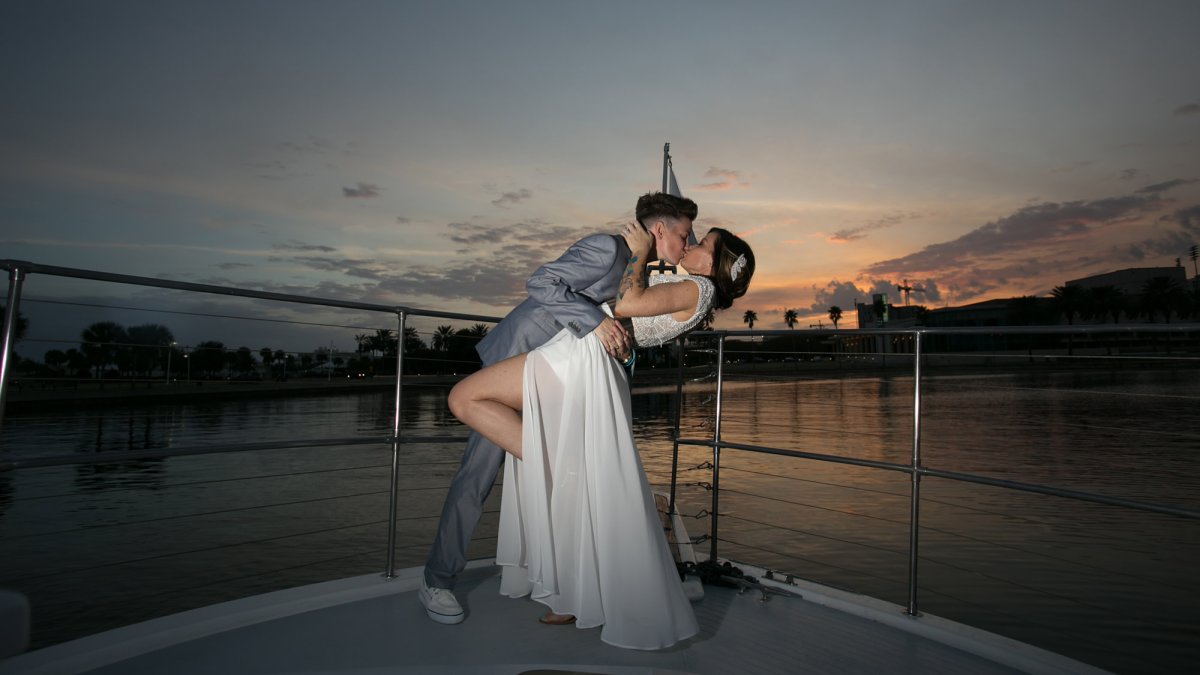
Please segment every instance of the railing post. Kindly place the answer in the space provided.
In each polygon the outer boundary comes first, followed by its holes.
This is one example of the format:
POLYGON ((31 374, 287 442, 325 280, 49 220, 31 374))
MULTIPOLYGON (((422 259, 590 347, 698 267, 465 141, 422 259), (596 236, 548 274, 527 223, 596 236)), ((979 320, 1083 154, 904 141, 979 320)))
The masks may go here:
POLYGON ((17 324, 19 319, 18 307, 24 275, 22 269, 16 265, 9 269, 9 284, 3 322, 3 334, 0 338, 0 381, 0 429, 3 429, 3 421, 10 374, 10 358, 15 342, 17 324))
POLYGON ((400 431, 402 407, 402 384, 404 353, 404 338, 406 323, 406 311, 398 308, 397 355, 396 366, 394 415, 392 433, 392 464, 388 520, 387 559, 385 571, 385 577, 390 579, 396 577, 395 562, 395 548, 398 500, 400 431))
POLYGON ((668 510, 668 519, 672 524, 676 509, 677 481, 681 419, 683 407, 683 379, 685 338, 681 336, 676 338, 677 350, 677 386, 675 402, 675 416, 673 428, 673 448, 671 477, 668 510))
POLYGON ((912 456, 910 469, 911 483, 908 588, 908 603, 906 614, 914 616, 918 615, 917 596, 919 512, 921 475, 919 471, 921 463, 920 453, 921 387, 922 331, 914 331, 914 363, 912 456))
POLYGON ((710 560, 715 561, 718 555, 719 486, 721 423, 725 334, 721 332, 718 336, 717 351, 717 367, 713 439, 713 470, 712 491, 710 545, 710 560))

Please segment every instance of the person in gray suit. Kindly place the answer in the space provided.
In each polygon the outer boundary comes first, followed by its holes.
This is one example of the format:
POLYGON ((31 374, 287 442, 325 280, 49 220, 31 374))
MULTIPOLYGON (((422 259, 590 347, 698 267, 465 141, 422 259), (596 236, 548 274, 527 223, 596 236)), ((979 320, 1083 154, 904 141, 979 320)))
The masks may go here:
MULTIPOLYGON (((525 284, 528 296, 481 340, 476 348, 484 366, 533 350, 565 328, 579 339, 594 331, 610 356, 621 359, 629 350, 629 338, 624 328, 601 309, 600 305, 615 298, 631 254, 622 236, 597 233, 575 242, 559 258, 538 268, 525 284)), ((466 567, 466 552, 486 500, 494 483, 506 452, 472 430, 458 470, 449 488, 434 541, 425 565, 419 599, 431 619, 442 624, 458 624, 464 619, 464 611, 452 592, 457 576, 466 567)), ((676 265, 687 247, 696 243, 692 228, 699 209, 692 200, 663 193, 650 193, 639 197, 635 211, 636 218, 654 237, 651 259, 660 259, 676 265)))

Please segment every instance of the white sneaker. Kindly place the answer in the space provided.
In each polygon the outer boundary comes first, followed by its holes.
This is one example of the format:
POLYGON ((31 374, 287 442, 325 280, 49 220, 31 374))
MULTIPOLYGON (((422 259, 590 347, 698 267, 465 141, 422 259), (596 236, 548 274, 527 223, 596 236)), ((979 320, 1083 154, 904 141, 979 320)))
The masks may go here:
POLYGON ((431 587, 422 579, 418 597, 430 618, 439 623, 450 625, 461 623, 464 618, 464 611, 452 592, 447 589, 431 587))

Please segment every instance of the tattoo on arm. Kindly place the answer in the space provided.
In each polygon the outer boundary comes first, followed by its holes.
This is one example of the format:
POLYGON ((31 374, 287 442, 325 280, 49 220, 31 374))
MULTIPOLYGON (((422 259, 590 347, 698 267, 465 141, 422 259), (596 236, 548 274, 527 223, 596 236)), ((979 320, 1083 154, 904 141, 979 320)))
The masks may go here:
POLYGON ((617 297, 618 301, 622 299, 626 293, 630 290, 634 281, 634 265, 638 260, 637 255, 630 258, 619 286, 617 297))

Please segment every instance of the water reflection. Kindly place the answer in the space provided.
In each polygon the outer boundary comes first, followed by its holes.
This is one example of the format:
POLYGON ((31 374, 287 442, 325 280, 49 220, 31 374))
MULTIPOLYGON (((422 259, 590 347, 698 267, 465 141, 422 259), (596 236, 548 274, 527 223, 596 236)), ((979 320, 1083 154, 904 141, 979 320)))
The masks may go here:
POLYGON ((166 468, 166 460, 160 459, 141 460, 74 465, 74 485, 82 493, 103 491, 111 488, 158 489, 164 486, 167 473, 166 468))
MULTIPOLYGON (((277 557, 218 547, 230 543, 253 548, 263 537, 280 537, 289 557, 334 558, 341 549, 377 551, 388 451, 382 444, 349 448, 313 448, 0 472, 0 537, 24 536, 20 560, 0 561, 11 579, 59 568, 70 555, 100 551, 116 559, 140 557, 146 531, 120 523, 138 520, 181 550, 211 547, 205 569, 245 565, 248 575, 269 576, 277 557), (334 542, 291 535, 291 529, 319 522, 342 538, 334 542), (78 542, 33 536, 49 522, 78 528, 78 542), (246 511, 223 516, 232 504, 246 511)), ((930 378, 923 387, 922 452, 927 466, 1200 508, 1200 384, 1193 373, 1128 371, 930 378)), ((1200 591, 1192 569, 1200 551, 1200 533, 1176 520, 928 479, 922 504, 923 588, 930 611, 994 624, 1019 634, 1028 606, 1050 621, 1082 626, 1080 615, 1098 594, 1139 616, 1187 616, 1176 605, 1200 591)), ((904 603, 909 479, 903 474, 727 450, 722 456, 721 552, 904 603)), ((301 438, 384 437, 393 428, 393 391, 341 395, 66 411, 53 415, 13 414, 4 421, 3 447, 18 456, 88 454, 301 438)), ((727 383, 724 394, 722 433, 724 440, 902 463, 912 452, 912 378, 902 376, 727 383)), ((402 535, 420 561, 461 443, 408 445, 404 511, 422 515, 402 535)), ((632 396, 635 431, 652 484, 669 482, 674 385, 632 396)), ((415 387, 404 392, 404 433, 460 435, 465 432, 445 407, 445 389, 415 387)), ((709 448, 682 447, 681 508, 692 515, 711 505, 711 471, 694 469, 712 458, 709 448)), ((680 429, 687 438, 711 437, 712 381, 686 390, 680 429)), ((170 589, 174 568, 200 565, 192 556, 181 556, 156 572, 137 566, 114 583, 170 589)), ((709 532, 710 520, 688 521, 695 534, 709 532)), ((67 612, 79 596, 63 592, 67 612)), ((70 582, 95 588, 90 576, 70 582)), ((121 565, 105 572, 120 578, 121 565)))
POLYGON ((0 520, 3 520, 9 509, 13 501, 14 490, 13 483, 13 471, 0 471, 0 520))

